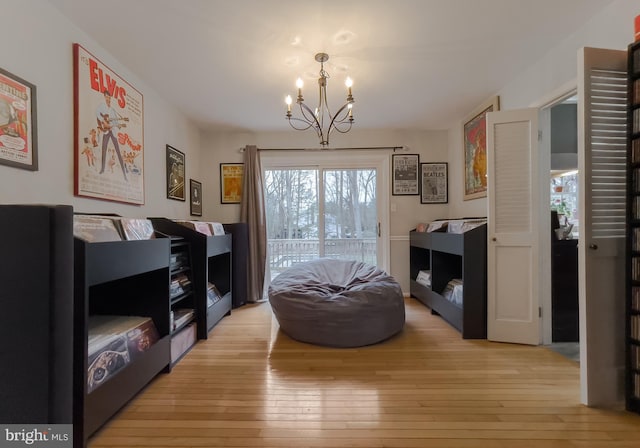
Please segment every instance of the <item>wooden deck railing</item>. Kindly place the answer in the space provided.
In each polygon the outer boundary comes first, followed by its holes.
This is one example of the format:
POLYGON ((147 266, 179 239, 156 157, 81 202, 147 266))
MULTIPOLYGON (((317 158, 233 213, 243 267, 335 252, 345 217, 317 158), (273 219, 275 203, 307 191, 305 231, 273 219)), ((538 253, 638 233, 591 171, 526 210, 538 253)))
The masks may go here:
MULTIPOLYGON (((278 274, 294 264, 309 261, 320 257, 320 242, 316 239, 268 239, 268 251, 269 261, 272 277, 278 274)), ((371 264, 376 265, 376 238, 364 238, 360 239, 350 238, 344 239, 329 239, 325 240, 325 257, 340 259, 349 259, 361 261, 371 264)))

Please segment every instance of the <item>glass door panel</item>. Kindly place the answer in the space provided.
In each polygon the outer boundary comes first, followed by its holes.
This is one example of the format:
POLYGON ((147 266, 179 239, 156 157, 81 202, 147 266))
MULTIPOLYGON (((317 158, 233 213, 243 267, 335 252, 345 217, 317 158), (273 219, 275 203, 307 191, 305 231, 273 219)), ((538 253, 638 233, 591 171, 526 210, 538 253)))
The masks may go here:
POLYGON ((377 245, 378 219, 376 201, 376 169, 324 169, 323 173, 324 235, 323 256, 332 258, 362 261, 377 266, 377 245))

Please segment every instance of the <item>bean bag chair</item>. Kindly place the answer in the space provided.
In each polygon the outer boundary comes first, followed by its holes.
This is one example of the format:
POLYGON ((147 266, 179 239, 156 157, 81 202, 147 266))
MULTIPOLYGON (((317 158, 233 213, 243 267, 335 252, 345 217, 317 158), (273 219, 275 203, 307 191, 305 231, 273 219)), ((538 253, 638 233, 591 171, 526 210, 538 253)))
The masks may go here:
POLYGON ((405 320, 404 300, 400 286, 394 278, 374 266, 355 261, 328 259, 319 259, 295 265, 282 273, 273 280, 269 288, 268 295, 271 306, 282 331, 293 339, 313 344, 335 347, 358 347, 377 343, 387 339, 402 330, 405 320))

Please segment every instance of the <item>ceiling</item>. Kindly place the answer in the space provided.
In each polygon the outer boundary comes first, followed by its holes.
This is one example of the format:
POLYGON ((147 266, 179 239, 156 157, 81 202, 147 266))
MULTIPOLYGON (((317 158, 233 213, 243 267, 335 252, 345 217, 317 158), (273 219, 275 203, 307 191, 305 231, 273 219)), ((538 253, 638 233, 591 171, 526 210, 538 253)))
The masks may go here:
MULTIPOLYGON (((204 130, 286 131, 284 96, 295 93, 295 81, 300 75, 305 81, 304 97, 309 106, 316 106, 319 65, 313 58, 321 50, 331 57, 324 67, 331 76, 328 92, 329 106, 335 111, 345 99, 344 79, 348 74, 353 80, 355 126, 362 129, 391 129, 434 130, 447 128, 496 92, 613 0, 315 0, 48 0, 57 8, 119 61, 204 130)), ((98 58, 100 52, 88 47, 98 58)))

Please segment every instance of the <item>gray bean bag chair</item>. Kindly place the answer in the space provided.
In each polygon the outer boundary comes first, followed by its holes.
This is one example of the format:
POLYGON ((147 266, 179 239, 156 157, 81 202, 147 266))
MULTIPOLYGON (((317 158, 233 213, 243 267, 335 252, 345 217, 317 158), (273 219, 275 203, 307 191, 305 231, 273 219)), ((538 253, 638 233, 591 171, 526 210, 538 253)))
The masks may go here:
POLYGON ((292 338, 303 342, 332 347, 358 347, 372 344, 385 340, 402 330, 405 320, 404 300, 401 289, 395 279, 376 267, 361 262, 329 259, 319 259, 309 262, 298 264, 286 270, 274 279, 269 288, 269 300, 282 331, 292 338))

